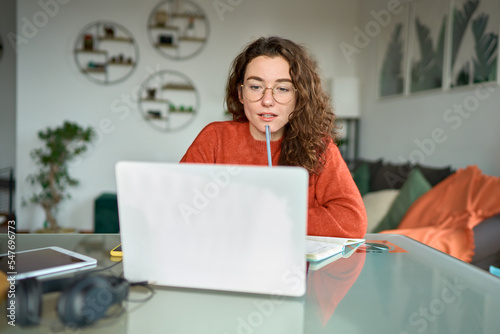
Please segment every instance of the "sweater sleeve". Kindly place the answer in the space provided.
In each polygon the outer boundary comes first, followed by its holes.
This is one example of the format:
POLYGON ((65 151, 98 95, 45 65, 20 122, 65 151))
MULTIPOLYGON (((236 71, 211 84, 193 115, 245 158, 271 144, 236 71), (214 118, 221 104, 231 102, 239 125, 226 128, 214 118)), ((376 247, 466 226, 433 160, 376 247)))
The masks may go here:
POLYGON ((216 163, 215 158, 215 152, 217 145, 217 135, 216 131, 212 125, 210 124, 200 131, 200 132, 186 152, 180 161, 182 163, 216 163))
POLYGON ((367 227, 367 220, 366 211, 359 191, 336 145, 331 143, 328 148, 325 165, 322 171, 319 175, 312 176, 310 182, 315 183, 310 185, 309 194, 308 225, 308 234, 312 235, 351 238, 363 238, 366 233, 367 227))

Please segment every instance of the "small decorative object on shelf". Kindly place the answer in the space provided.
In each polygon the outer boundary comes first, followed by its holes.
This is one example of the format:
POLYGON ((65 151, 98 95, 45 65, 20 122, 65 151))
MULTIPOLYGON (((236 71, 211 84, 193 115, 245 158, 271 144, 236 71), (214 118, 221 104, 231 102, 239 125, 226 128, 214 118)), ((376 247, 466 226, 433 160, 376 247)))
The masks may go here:
POLYGON ((192 16, 188 18, 188 23, 187 25, 184 33, 184 37, 190 38, 194 38, 195 36, 195 18, 196 17, 192 16))
POLYGON ((156 89, 154 88, 151 88, 147 89, 147 98, 150 99, 155 99, 156 91, 156 89))
POLYGON ((104 63, 98 63, 91 61, 89 61, 87 65, 86 71, 89 72, 97 72, 99 71, 104 72, 106 69, 106 64, 104 63))
POLYGON ((115 34, 114 27, 110 25, 106 26, 104 26, 105 33, 105 37, 110 38, 114 38, 115 34))
POLYGON ((199 108, 199 99, 197 90, 191 80, 183 74, 175 71, 164 70, 154 73, 144 81, 139 92, 138 105, 138 109, 148 123, 154 128, 160 131, 165 132, 178 130, 184 127, 194 119, 199 108))
POLYGON ((201 52, 208 39, 209 31, 208 20, 202 8, 192 1, 186 0, 168 0, 160 2, 153 10, 148 21, 148 29, 150 42, 160 54, 172 59, 185 59, 190 58, 201 52))
POLYGON ((87 34, 84 36, 83 43, 83 49, 87 51, 90 51, 94 49, 93 42, 93 37, 91 34, 87 34))
POLYGON ((114 84, 122 81, 132 74, 135 69, 138 59, 139 52, 135 40, 127 29, 117 23, 109 22, 95 22, 86 26, 79 34, 75 44, 74 54, 76 63, 80 71, 85 74, 88 79, 94 82, 102 84, 114 84))
POLYGON ((152 118, 161 118, 162 114, 161 116, 161 111, 157 110, 148 110, 147 112, 148 116, 150 116, 152 118))
POLYGON ((155 14, 155 26, 158 27, 166 27, 167 19, 167 12, 164 10, 160 10, 157 10, 155 14))
POLYGON ((167 34, 161 34, 159 35, 158 36, 158 45, 162 45, 163 47, 170 46, 174 46, 173 35, 167 34))

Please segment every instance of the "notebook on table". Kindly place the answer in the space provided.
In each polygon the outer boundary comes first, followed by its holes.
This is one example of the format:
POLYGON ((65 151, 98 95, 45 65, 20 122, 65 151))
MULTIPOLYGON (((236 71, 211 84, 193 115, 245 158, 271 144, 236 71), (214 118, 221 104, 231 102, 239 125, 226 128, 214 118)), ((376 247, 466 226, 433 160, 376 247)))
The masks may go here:
POLYGON ((123 254, 124 276, 130 281, 147 281, 154 285, 292 296, 302 296, 305 292, 306 260, 306 235, 308 178, 307 170, 297 167, 275 167, 164 163, 123 161, 116 164, 116 174, 120 229, 123 254))

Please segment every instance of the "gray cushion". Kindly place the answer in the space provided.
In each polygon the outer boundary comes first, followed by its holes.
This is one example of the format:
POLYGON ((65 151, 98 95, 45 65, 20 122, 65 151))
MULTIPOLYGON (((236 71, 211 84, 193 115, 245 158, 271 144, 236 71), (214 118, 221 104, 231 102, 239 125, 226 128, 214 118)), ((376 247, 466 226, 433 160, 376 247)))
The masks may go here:
POLYGON ((384 164, 378 168, 371 179, 370 191, 377 191, 385 189, 400 189, 405 182, 413 168, 408 163, 400 164, 396 164, 388 163, 384 164))
POLYGON ((473 228, 475 245, 475 254, 472 260, 472 264, 478 265, 484 269, 488 270, 489 265, 495 265, 500 257, 500 213, 494 216, 484 220, 473 228))

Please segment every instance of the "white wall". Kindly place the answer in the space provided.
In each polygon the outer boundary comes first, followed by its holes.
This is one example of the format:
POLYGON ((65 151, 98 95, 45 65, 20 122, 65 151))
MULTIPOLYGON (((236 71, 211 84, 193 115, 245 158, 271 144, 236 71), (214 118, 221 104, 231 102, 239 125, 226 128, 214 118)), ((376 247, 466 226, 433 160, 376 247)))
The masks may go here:
MULTIPOLYGON (((363 82, 362 95, 362 111, 360 153, 362 157, 374 159, 381 157, 394 162, 405 160, 417 161, 425 165, 436 166, 452 165, 455 169, 475 164, 486 174, 500 176, 500 132, 498 128, 500 124, 500 90, 497 84, 456 89, 449 91, 436 91, 421 93, 406 97, 378 99, 377 88, 378 73, 377 60, 377 41, 381 35, 372 37, 367 47, 361 48, 360 52, 352 57, 359 65, 358 70, 363 82), (463 116, 455 111, 457 106, 461 106, 464 111, 463 116)), ((367 23, 376 21, 370 11, 387 9, 387 4, 398 0, 384 1, 361 0, 359 4, 360 20, 358 26, 363 32, 367 23)), ((354 44, 354 30, 349 43, 354 44)))
POLYGON ((16 32, 16 4, 15 0, 3 0, 0 4, 0 11, 2 15, 0 22, 0 34, 3 44, 3 54, 0 60, 0 154, 0 168, 9 167, 15 167, 15 135, 16 113, 16 55, 14 49, 9 41, 9 34, 16 32))
MULTIPOLYGON (((92 126, 99 130, 102 121, 112 122, 112 128, 104 132, 100 130, 100 138, 82 160, 71 168, 70 174, 80 180, 81 185, 71 191, 73 198, 62 205, 58 216, 60 224, 84 230, 93 230, 93 200, 103 192, 115 191, 114 166, 117 161, 125 159, 174 162, 178 161, 201 128, 211 121, 223 119, 223 98, 225 81, 230 62, 243 46, 254 37, 275 34, 290 38, 307 46, 316 56, 325 77, 330 79, 334 75, 352 76, 356 71, 354 64, 346 65, 336 41, 347 39, 358 14, 357 1, 292 1, 288 0, 218 1, 196 1, 208 15, 210 27, 209 41, 203 51, 191 60, 173 61, 159 55, 149 43, 145 24, 152 9, 159 3, 155 0, 57 0, 59 4, 56 14, 20 47, 18 56, 17 141, 17 203, 31 194, 34 190, 23 180, 36 169, 29 157, 30 150, 41 145, 36 136, 37 131, 48 126, 58 126, 64 120, 75 121, 84 126, 92 126), (115 112, 113 102, 125 106, 125 99, 149 75, 148 68, 177 70, 191 78, 199 89, 201 106, 198 116, 188 127, 179 132, 163 133, 154 130, 140 118, 136 106, 130 107, 127 117, 115 112), (98 85, 87 80, 77 69, 72 52, 77 35, 84 26, 98 20, 109 20, 122 24, 132 33, 138 42, 140 57, 136 71, 123 83, 106 86, 98 85), (213 6, 222 3, 232 8, 220 16, 213 6)), ((17 205, 18 228, 31 230, 41 227, 44 220, 43 211, 35 206, 22 207, 17 205)), ((18 31, 22 31, 24 22, 32 20, 42 9, 37 1, 18 0, 18 31)), ((40 0, 44 3, 56 3, 55 0, 40 0)))

